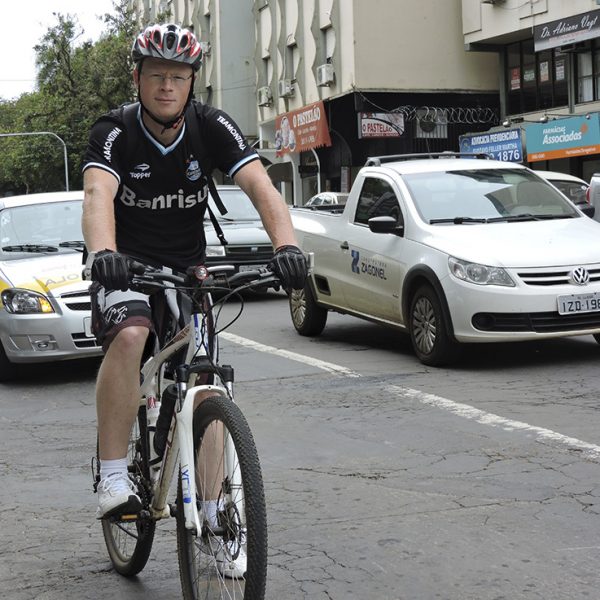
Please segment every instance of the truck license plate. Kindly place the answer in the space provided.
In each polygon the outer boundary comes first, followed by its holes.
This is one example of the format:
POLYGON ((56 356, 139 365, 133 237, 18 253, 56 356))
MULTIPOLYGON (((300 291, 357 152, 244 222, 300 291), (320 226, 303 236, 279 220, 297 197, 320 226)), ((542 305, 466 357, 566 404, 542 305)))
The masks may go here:
POLYGON ((577 294, 562 296, 558 296, 558 311, 560 315, 584 313, 600 311, 600 293, 594 292, 595 293, 581 294, 577 294))

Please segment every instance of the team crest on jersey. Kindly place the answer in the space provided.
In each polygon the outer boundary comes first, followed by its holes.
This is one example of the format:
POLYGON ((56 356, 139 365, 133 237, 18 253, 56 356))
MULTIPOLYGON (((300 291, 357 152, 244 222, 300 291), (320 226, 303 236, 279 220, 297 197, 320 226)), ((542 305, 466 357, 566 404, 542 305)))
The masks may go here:
POLYGON ((199 179, 201 175, 201 171, 200 166, 198 161, 193 158, 193 156, 189 156, 191 157, 186 161, 187 165, 186 176, 191 181, 195 181, 199 179))

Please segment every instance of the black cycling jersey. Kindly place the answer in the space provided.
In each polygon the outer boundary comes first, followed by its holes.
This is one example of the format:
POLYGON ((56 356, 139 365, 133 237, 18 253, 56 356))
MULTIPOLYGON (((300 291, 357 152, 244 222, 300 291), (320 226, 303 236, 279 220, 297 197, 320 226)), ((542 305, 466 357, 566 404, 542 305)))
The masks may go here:
POLYGON ((201 140, 192 143, 185 124, 175 141, 165 148, 142 123, 139 105, 134 125, 127 128, 123 118, 123 108, 114 111, 96 121, 92 128, 88 147, 84 157, 83 170, 96 166, 111 173, 118 179, 119 186, 115 201, 116 239, 118 251, 152 263, 182 269, 204 261, 205 239, 203 224, 208 191, 201 165, 210 172, 215 167, 232 177, 246 164, 259 158, 243 137, 234 121, 223 111, 194 102, 201 140), (195 157, 194 148, 204 155, 195 157))

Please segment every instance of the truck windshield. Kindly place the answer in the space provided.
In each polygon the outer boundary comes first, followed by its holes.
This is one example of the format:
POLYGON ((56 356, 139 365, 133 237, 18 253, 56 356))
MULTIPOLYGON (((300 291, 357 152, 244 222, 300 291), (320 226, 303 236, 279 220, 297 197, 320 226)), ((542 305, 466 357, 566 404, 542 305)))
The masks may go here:
POLYGON ((530 220, 577 217, 580 213, 552 186, 531 172, 520 169, 474 169, 437 172, 406 174, 403 177, 409 189, 415 206, 420 216, 427 223, 446 224, 482 223, 517 220, 530 220))

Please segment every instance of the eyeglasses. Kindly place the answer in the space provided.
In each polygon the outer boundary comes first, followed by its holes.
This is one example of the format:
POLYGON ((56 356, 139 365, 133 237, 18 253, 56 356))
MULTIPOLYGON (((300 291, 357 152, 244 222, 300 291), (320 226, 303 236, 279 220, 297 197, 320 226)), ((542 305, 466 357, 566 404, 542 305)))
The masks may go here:
POLYGON ((164 84, 167 80, 171 80, 175 87, 180 87, 184 86, 186 82, 192 78, 192 74, 187 77, 179 76, 178 75, 172 76, 162 74, 154 73, 146 75, 147 79, 154 84, 160 85, 164 84))

